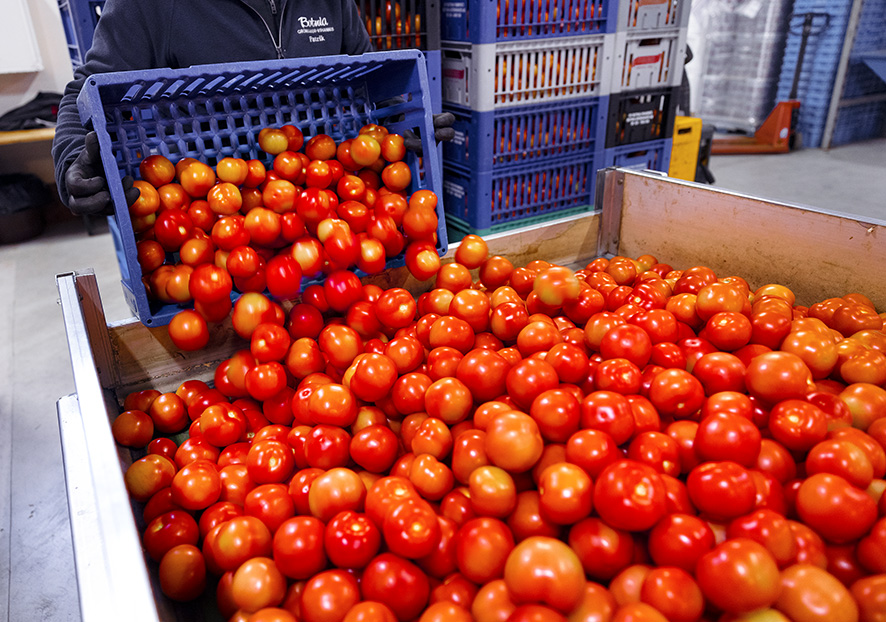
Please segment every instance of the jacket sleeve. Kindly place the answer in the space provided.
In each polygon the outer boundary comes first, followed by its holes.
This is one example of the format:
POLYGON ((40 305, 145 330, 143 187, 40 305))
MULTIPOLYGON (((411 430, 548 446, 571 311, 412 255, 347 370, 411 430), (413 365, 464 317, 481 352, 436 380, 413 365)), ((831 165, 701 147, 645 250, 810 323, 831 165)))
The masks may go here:
POLYGON ((87 53, 84 64, 75 70, 73 80, 67 85, 59 106, 56 130, 52 148, 56 182, 61 200, 67 205, 69 197, 65 186, 64 177, 70 165, 82 150, 87 131, 82 125, 77 104, 77 98, 86 79, 92 74, 159 67, 166 64, 166 42, 163 37, 167 29, 157 26, 157 20, 170 19, 174 4, 173 0, 107 0, 95 31, 92 47, 87 53))
POLYGON ((343 36, 342 41, 342 53, 352 55, 357 55, 372 51, 372 48, 368 32, 365 25, 361 19, 355 0, 343 0, 342 7, 342 18, 343 22, 342 27, 343 36))

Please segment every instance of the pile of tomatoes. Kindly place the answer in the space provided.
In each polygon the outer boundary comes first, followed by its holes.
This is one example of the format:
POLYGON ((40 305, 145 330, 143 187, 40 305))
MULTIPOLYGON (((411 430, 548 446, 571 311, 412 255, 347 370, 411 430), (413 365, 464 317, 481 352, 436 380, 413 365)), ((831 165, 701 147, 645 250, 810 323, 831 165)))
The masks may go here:
MULTIPOLYGON (((146 390, 127 396, 112 429, 119 444, 147 451, 125 473, 127 488, 142 510, 144 547, 169 598, 185 601, 213 594, 222 617, 233 621, 388 622, 794 621, 883 622, 886 609, 886 344, 884 317, 865 296, 855 293, 800 307, 788 287, 771 284, 752 289, 744 279, 697 266, 678 271, 650 256, 598 258, 576 271, 540 260, 518 267, 502 256, 490 256, 484 239, 467 235, 455 252, 454 262, 435 266, 432 288, 416 297, 402 288, 382 289, 341 268, 284 304, 271 284, 239 296, 230 319, 244 346, 215 369, 213 384, 188 379, 173 392, 146 390)), ((193 163, 178 175, 184 189, 205 169, 193 163)))
POLYGON ((388 260, 404 253, 407 267, 422 280, 431 277, 440 266, 437 251, 437 196, 428 189, 407 193, 413 182, 403 138, 375 124, 363 126, 356 137, 338 143, 323 133, 306 140, 299 129, 290 125, 260 131, 258 145, 274 159, 269 169, 260 160, 225 157, 214 168, 192 157, 173 163, 162 155, 152 155, 140 162, 139 197, 129 208, 144 284, 151 298, 167 304, 193 304, 194 309, 182 312, 171 322, 169 331, 177 347, 188 351, 204 347, 210 338, 207 322, 221 322, 232 312, 232 293, 267 292, 276 299, 291 299, 299 295, 304 280, 339 274, 353 279, 352 268, 371 274, 383 271, 388 260))

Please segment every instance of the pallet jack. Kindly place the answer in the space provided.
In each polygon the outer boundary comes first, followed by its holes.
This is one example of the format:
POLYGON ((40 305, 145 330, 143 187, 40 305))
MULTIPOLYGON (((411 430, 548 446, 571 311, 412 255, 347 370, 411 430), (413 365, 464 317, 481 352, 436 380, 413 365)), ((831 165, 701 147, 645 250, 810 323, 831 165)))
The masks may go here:
POLYGON ((808 40, 810 36, 821 34, 830 24, 830 13, 809 12, 790 16, 790 20, 802 17, 803 22, 801 33, 790 32, 802 35, 791 89, 788 100, 778 102, 762 124, 755 132, 753 136, 715 136, 712 141, 711 153, 719 155, 744 154, 785 153, 795 148, 797 135, 796 129, 800 106, 800 102, 797 98, 799 81, 808 40))

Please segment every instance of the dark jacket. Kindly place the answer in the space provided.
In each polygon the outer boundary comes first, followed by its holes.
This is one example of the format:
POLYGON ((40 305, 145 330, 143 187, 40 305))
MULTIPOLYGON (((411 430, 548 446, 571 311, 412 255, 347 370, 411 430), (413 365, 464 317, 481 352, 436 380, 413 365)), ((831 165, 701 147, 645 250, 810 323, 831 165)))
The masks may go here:
POLYGON ((371 50, 369 36, 360 18, 354 0, 107 0, 94 34, 93 44, 86 56, 84 64, 75 71, 74 79, 67 86, 59 108, 58 123, 52 148, 56 180, 61 198, 66 204, 68 198, 63 176, 73 159, 81 152, 86 131, 81 125, 76 99, 87 76, 97 73, 166 67, 183 68, 200 64, 346 54, 360 54, 371 50))

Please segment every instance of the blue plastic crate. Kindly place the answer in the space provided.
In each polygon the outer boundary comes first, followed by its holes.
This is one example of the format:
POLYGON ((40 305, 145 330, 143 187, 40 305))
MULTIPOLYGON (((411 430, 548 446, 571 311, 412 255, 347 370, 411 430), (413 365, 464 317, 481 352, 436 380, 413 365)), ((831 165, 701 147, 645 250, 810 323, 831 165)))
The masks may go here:
POLYGON ((614 32, 618 13, 618 0, 442 0, 441 34, 444 41, 452 41, 474 43, 490 43, 614 32))
POLYGON ((442 111, 442 55, 440 50, 435 50, 425 52, 429 85, 433 110, 436 114, 442 111))
POLYGON ((581 158, 601 148, 605 137, 608 96, 479 112, 456 106, 447 106, 447 110, 454 114, 456 137, 451 141, 443 143, 444 165, 450 164, 464 167, 472 171, 488 171, 494 168, 563 156, 581 158))
POLYGON ((554 158, 527 164, 497 168, 492 170, 479 172, 453 166, 444 167, 444 204, 447 216, 447 227, 459 233, 493 233, 593 209, 597 164, 600 151, 577 158, 554 158))
POLYGON ((72 65, 75 70, 84 62, 86 53, 92 44, 94 30, 100 16, 105 0, 59 0, 58 5, 67 42, 72 65))
POLYGON ((838 146, 859 141, 886 136, 886 101, 879 101, 844 107, 839 110, 832 140, 832 146, 838 146))
POLYGON ((657 140, 605 149, 600 164, 601 168, 614 166, 619 167, 667 172, 669 169, 672 139, 657 140))
MULTIPOLYGON (((77 98, 82 121, 97 131, 104 168, 108 177, 125 261, 120 265, 125 295, 133 311, 144 324, 165 325, 181 307, 150 302, 142 282, 133 230, 120 181, 123 175, 138 176, 138 164, 148 155, 161 154, 173 161, 192 156, 213 166, 224 157, 258 158, 270 165, 271 158, 258 148, 257 137, 261 128, 293 124, 309 136, 324 132, 337 140, 353 136, 365 123, 383 123, 392 131, 418 130, 422 136, 424 159, 408 153, 407 160, 414 174, 410 192, 426 187, 442 197, 442 179, 438 151, 433 145, 433 124, 427 70, 421 51, 374 52, 360 56, 338 56, 197 66, 178 70, 161 69, 91 75, 77 98)), ((445 254, 447 244, 442 204, 438 204, 438 253, 445 254)), ((403 265, 403 256, 390 260, 388 266, 403 265)))

